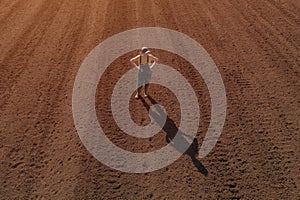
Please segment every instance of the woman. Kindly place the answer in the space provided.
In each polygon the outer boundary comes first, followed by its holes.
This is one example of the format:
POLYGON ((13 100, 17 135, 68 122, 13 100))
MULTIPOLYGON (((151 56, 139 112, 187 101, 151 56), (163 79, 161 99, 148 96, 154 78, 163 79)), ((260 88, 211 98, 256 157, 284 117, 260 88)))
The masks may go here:
POLYGON ((144 91, 144 96, 147 97, 148 95, 148 91, 149 85, 151 78, 152 73, 151 70, 156 63, 158 62, 158 58, 154 57, 156 56, 151 55, 149 49, 146 47, 142 47, 140 54, 130 60, 130 61, 134 67, 135 67, 139 70, 138 72, 137 91, 135 97, 137 100, 140 96, 141 89, 143 85, 144 84, 145 84, 144 91), (138 61, 138 65, 137 66, 136 61, 138 61))

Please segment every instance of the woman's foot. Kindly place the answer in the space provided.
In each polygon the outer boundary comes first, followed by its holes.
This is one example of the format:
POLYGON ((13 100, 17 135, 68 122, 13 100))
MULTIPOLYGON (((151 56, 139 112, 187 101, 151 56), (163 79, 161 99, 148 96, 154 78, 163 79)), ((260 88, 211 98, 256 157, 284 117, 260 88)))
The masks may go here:
POLYGON ((138 92, 135 96, 135 99, 139 99, 140 96, 138 92))

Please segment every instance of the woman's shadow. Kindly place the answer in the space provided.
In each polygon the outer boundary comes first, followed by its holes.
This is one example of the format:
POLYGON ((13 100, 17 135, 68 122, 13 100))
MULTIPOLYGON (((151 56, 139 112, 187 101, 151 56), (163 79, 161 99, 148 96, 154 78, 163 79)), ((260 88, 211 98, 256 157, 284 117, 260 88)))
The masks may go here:
MULTIPOLYGON (((148 98, 151 102, 152 105, 156 105, 155 108, 157 112, 148 112, 151 116, 161 127, 167 134, 166 136, 166 140, 169 144, 175 137, 175 136, 180 137, 180 144, 178 141, 177 143, 173 141, 173 145, 180 153, 188 155, 192 160, 193 164, 197 167, 198 171, 205 175, 205 176, 209 175, 207 170, 196 157, 199 151, 198 146, 198 139, 194 138, 192 143, 189 147, 185 152, 180 148, 182 144, 187 145, 188 141, 182 136, 193 138, 190 136, 184 133, 178 129, 173 120, 168 117, 165 112, 158 104, 154 99, 149 96, 148 97, 148 98), (166 121, 164 121, 164 117, 166 117, 166 121)), ((148 105, 146 101, 142 98, 140 99, 148 111, 150 110, 150 105, 148 105)))

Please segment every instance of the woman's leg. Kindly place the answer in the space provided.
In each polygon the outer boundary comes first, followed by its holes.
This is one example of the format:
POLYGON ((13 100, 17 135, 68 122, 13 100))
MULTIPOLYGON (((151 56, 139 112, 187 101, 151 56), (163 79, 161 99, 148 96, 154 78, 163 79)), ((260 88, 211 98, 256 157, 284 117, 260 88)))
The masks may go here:
POLYGON ((138 88, 137 88, 135 97, 137 100, 140 96, 141 91, 142 87, 142 86, 138 88))
POLYGON ((148 95, 148 90, 150 82, 152 75, 151 71, 150 73, 148 73, 145 79, 145 82, 144 95, 146 98, 148 95))
POLYGON ((141 73, 139 71, 138 75, 137 88, 135 98, 138 99, 140 95, 143 83, 143 78, 141 73))
POLYGON ((148 96, 148 92, 149 84, 150 83, 145 84, 144 92, 144 96, 147 97, 148 96))

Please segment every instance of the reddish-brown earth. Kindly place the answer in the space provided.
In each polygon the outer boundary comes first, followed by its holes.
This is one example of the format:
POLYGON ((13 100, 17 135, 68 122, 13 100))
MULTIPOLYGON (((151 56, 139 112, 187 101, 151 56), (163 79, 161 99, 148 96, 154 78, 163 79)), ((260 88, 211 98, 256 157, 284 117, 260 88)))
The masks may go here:
MULTIPOLYGON (((0 75, 0 106, 1 110, 0 137, 0 199, 216 199, 300 199, 300 59, 300 0, 271 0, 255 1, 225 0, 221 1, 205 0, 154 0, 150 1, 134 0, 49 1, 43 0, 2 0, 0 4, 0 75), (82 62, 93 48, 110 36, 129 29, 147 26, 157 26, 176 30, 185 33, 200 43, 208 52, 216 63, 221 74, 226 88, 228 105, 226 122, 221 137, 212 152, 195 165, 191 158, 198 151, 193 147, 174 163, 167 167, 154 172, 143 174, 130 174, 117 171, 102 164, 89 153, 81 142, 75 128, 72 115, 72 90, 77 72, 82 62)), ((121 75, 131 68, 128 59, 138 52, 135 51, 120 57, 109 67, 99 85, 96 98, 96 107, 99 121, 108 137, 122 148, 135 152, 145 152, 154 150, 166 145, 166 132, 175 130, 164 130, 150 140, 132 138, 119 131, 111 115, 109 104, 113 86, 121 75)), ((161 50, 153 50, 153 54, 160 58, 160 62, 172 66, 180 71, 189 81, 197 93, 202 117, 197 138, 200 146, 210 119, 210 103, 207 89, 201 78, 184 59, 161 50)), ((158 85, 152 85, 150 93, 155 100, 164 105, 175 125, 179 121, 179 103, 169 90, 158 85)), ((147 124, 149 120, 143 101, 131 100, 130 109, 133 120, 139 124, 147 124)))

